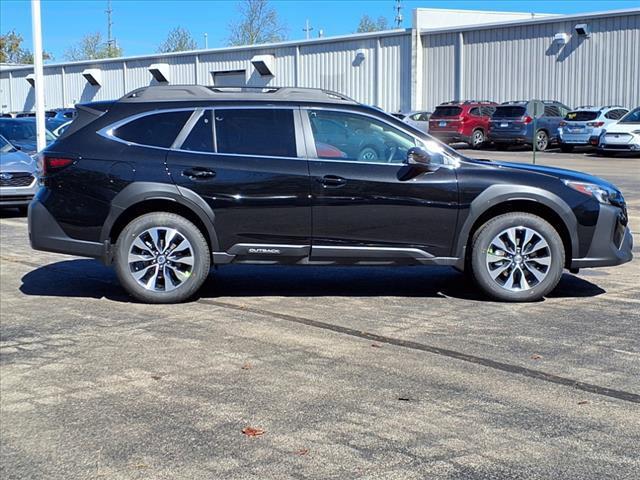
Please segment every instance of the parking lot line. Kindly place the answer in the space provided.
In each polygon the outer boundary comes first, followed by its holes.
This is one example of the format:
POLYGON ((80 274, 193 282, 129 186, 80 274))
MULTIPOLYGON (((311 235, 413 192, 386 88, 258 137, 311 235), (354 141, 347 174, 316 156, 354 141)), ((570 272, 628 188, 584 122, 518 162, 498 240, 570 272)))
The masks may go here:
POLYGON ((546 373, 542 371, 514 365, 456 351, 425 344, 353 329, 325 322, 248 306, 208 299, 200 299, 198 303, 208 304, 224 308, 247 312, 332 331, 338 333, 373 341, 430 353, 484 366, 496 370, 528 377, 547 382, 570 387, 590 393, 635 403, 640 403, 640 395, 630 392, 603 387, 569 378, 546 373))

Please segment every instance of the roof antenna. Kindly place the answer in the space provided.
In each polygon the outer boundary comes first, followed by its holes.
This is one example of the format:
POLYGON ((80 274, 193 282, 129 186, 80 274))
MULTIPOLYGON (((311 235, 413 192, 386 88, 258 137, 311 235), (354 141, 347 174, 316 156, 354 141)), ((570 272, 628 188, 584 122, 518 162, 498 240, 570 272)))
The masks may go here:
POLYGON ((396 0, 395 3, 394 9, 396 12, 395 19, 396 28, 401 28, 403 20, 403 16, 401 12, 403 8, 401 0, 396 0))

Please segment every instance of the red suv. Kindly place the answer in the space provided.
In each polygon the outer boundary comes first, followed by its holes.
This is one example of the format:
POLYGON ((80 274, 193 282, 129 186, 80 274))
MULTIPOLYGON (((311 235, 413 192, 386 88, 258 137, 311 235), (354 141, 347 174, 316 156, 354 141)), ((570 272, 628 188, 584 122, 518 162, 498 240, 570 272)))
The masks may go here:
POLYGON ((494 102, 484 101, 467 100, 446 102, 436 108, 429 121, 429 133, 446 143, 465 142, 474 148, 481 148, 487 140, 488 127, 490 119, 498 104, 494 102))

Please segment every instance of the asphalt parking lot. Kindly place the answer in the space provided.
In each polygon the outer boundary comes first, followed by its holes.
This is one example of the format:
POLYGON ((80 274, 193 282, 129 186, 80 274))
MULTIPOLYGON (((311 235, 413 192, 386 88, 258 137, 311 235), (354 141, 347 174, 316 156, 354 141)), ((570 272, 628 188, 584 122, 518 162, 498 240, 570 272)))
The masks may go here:
MULTIPOLYGON (((620 267, 580 271, 580 275, 565 274, 553 296, 534 304, 504 304, 486 301, 455 271, 443 268, 327 268, 226 266, 213 271, 199 299, 186 305, 152 306, 133 303, 119 286, 113 271, 96 261, 31 251, 28 245, 26 220, 6 211, 0 215, 0 410, 1 456, 0 475, 5 479, 168 479, 285 478, 440 479, 497 478, 556 479, 636 479, 640 468, 640 269, 638 260, 620 267), (245 426, 265 431, 253 437, 242 434, 245 426)), ((640 241, 640 159, 550 152, 538 155, 538 163, 586 171, 604 177, 621 187, 627 199, 637 245, 640 241)), ((478 157, 528 161, 531 153, 482 151, 478 157)))

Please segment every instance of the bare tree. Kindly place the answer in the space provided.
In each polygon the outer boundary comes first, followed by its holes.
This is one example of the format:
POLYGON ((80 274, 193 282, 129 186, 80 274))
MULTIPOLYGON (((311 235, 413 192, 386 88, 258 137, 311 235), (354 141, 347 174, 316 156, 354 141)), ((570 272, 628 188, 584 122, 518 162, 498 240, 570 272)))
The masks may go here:
POLYGON ((357 29, 357 33, 373 32, 378 31, 385 30, 389 28, 387 19, 381 16, 375 22, 372 18, 365 14, 361 18, 357 29))
POLYGON ((228 40, 228 46, 248 45, 276 42, 286 39, 286 28, 280 21, 276 12, 269 4, 267 0, 241 0, 238 5, 238 9, 240 20, 236 23, 230 24, 230 34, 228 40))
POLYGON ((188 30, 178 26, 169 32, 165 40, 158 48, 158 52, 163 53, 187 51, 197 49, 197 43, 188 30))
POLYGON ((110 44, 104 40, 100 31, 94 33, 85 35, 77 44, 72 46, 67 49, 64 56, 68 60, 72 61, 92 59, 115 58, 123 55, 122 49, 114 44, 110 44))

